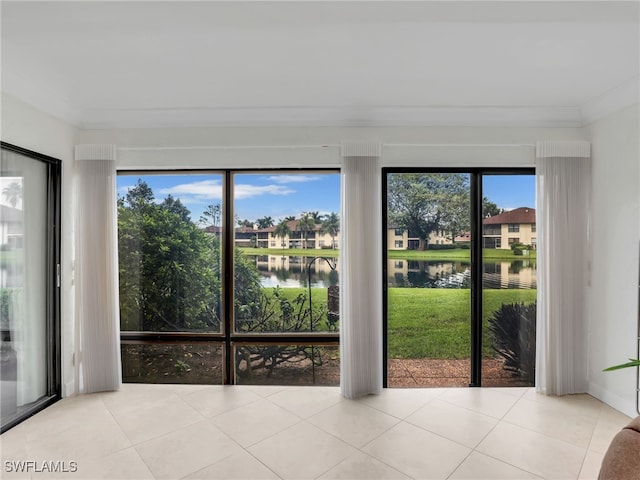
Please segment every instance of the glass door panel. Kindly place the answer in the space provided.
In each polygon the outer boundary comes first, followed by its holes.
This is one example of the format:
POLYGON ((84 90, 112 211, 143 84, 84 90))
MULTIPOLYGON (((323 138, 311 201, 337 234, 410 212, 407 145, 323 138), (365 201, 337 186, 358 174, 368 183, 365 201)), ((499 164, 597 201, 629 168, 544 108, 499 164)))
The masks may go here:
POLYGON ((54 339, 53 308, 54 301, 52 280, 55 264, 53 234, 49 231, 53 223, 51 217, 56 210, 51 204, 50 167, 48 163, 3 148, 0 166, 0 277, 1 379, 1 415, 3 428, 37 408, 39 403, 54 393, 53 378, 56 367, 53 352, 54 339))
POLYGON ((482 178, 483 206, 482 230, 483 234, 482 277, 483 331, 483 368, 482 383, 486 386, 533 386, 535 378, 536 296, 537 292, 536 275, 537 260, 536 253, 535 175, 493 175, 485 174, 482 178))
POLYGON ((470 173, 389 173, 386 178, 387 206, 386 230, 387 314, 387 386, 392 387, 437 387, 468 386, 470 382, 471 330, 471 277, 470 222, 471 212, 470 173))

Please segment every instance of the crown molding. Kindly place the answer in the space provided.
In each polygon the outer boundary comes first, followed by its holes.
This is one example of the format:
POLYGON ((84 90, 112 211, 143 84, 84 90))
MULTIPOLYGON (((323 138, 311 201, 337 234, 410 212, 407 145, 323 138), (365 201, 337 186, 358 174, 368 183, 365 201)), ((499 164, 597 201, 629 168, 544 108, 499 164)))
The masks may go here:
POLYGON ((582 127, 582 111, 576 107, 538 107, 534 106, 502 107, 498 106, 450 107, 372 107, 368 108, 338 107, 286 107, 264 108, 205 108, 130 110, 83 110, 80 115, 82 119, 76 126, 85 129, 202 127, 437 127, 582 127))
POLYGON ((625 108, 640 102, 640 76, 635 76, 617 87, 588 102, 581 107, 582 115, 582 124, 585 126, 625 108))

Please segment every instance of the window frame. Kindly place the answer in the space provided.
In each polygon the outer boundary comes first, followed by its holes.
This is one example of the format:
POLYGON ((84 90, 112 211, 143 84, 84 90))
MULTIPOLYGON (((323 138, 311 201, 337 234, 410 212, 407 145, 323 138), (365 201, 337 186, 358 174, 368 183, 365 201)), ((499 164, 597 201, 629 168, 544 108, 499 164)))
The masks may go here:
POLYGON ((221 281, 222 285, 221 306, 221 332, 165 332, 121 331, 120 338, 125 344, 138 343, 198 343, 209 342, 218 343, 223 347, 224 363, 223 385, 235 384, 234 358, 235 346, 250 344, 287 344, 339 346, 339 332, 261 333, 235 332, 233 278, 235 241, 234 218, 234 175, 251 174, 302 174, 325 173, 340 174, 340 168, 313 168, 217 169, 158 169, 149 170, 131 169, 117 169, 117 176, 180 175, 204 175, 209 174, 222 176, 221 263, 221 281))
MULTIPOLYGON (((381 218, 383 227, 381 259, 382 265, 382 285, 383 331, 382 339, 383 345, 383 387, 387 388, 388 366, 388 276, 387 253, 389 245, 385 227, 387 223, 388 213, 388 175, 393 174, 403 174, 458 173, 469 174, 471 237, 471 316, 470 320, 471 338, 470 352, 471 358, 469 387, 482 387, 482 346, 483 324, 482 320, 483 304, 483 295, 482 272, 484 237, 483 212, 483 175, 535 175, 535 168, 529 167, 383 167, 381 173, 381 183, 382 199, 381 218)), ((501 235, 495 239, 501 241, 501 235)))

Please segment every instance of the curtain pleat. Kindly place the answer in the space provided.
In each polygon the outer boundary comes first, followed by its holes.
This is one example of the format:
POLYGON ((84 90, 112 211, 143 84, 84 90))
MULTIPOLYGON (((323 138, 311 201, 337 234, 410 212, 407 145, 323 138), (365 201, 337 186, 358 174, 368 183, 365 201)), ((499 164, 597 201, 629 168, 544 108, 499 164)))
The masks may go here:
POLYGON ((117 207, 115 145, 77 145, 76 150, 76 258, 75 270, 77 309, 80 338, 80 349, 79 362, 82 374, 82 391, 87 393, 119 389, 121 382, 117 242, 117 207))
MULTIPOLYGON (((341 355, 341 393, 347 398, 356 398, 364 395, 379 393, 382 389, 382 267, 379 261, 381 250, 381 173, 379 156, 344 156, 342 168, 341 265, 341 293, 340 297, 341 325, 340 351, 341 355)), ((375 149, 359 147, 359 152, 365 155, 371 155, 375 149)))
POLYGON ((589 142, 542 142, 537 145, 536 171, 537 183, 538 302, 537 313, 537 342, 536 391, 546 394, 562 395, 586 392, 588 386, 587 375, 587 352, 586 291, 588 279, 591 170, 589 142))

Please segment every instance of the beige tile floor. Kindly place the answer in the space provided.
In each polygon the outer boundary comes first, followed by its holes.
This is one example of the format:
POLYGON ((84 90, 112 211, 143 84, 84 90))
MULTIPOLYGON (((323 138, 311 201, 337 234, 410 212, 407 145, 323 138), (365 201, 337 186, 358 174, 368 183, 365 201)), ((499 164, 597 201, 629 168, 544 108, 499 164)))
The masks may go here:
POLYGON ((2 478, 139 479, 450 479, 596 479, 603 456, 612 437, 631 419, 587 395, 544 397, 527 388, 386 389, 382 394, 353 401, 342 398, 337 387, 240 387, 125 384, 120 391, 66 398, 0 436, 2 478), (55 466, 59 468, 75 466, 76 472, 47 473, 45 465, 55 466), (29 472, 15 472, 19 461, 32 461, 29 472))

